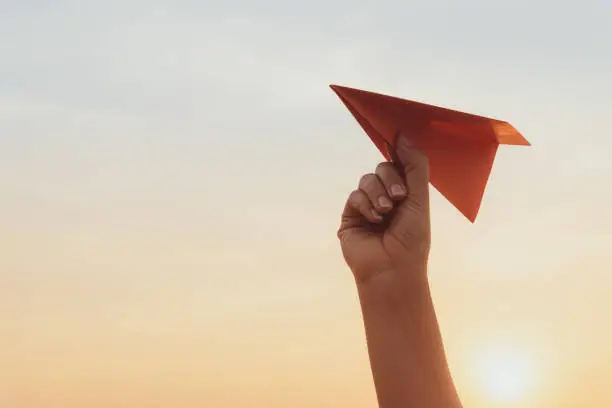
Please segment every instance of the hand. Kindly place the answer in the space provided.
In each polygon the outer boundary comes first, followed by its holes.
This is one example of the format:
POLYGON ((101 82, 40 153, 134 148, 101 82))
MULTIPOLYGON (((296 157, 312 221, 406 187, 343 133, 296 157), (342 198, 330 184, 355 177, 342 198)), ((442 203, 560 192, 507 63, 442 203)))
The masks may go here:
POLYGON ((426 267, 430 245, 429 192, 429 171, 428 160, 421 152, 414 148, 405 136, 400 135, 397 140, 393 162, 380 163, 373 174, 366 174, 361 178, 358 189, 351 193, 346 203, 338 233, 344 257, 359 284, 365 282, 380 274, 397 274, 414 273, 426 276, 426 267))

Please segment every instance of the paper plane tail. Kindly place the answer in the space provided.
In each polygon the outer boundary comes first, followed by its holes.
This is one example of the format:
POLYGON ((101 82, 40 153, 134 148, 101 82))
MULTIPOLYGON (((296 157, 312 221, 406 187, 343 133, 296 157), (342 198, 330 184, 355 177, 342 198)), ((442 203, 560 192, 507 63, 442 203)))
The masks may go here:
POLYGON ((492 126, 497 139, 500 144, 513 145, 532 146, 522 135, 516 128, 507 122, 495 121, 492 126))

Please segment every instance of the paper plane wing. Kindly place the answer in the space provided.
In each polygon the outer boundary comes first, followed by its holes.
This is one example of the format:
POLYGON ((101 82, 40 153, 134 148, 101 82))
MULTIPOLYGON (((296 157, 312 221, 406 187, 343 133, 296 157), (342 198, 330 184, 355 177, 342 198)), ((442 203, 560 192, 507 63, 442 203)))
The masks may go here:
POLYGON ((332 88, 387 160, 391 160, 386 146, 395 146, 395 139, 400 132, 406 135, 429 159, 431 184, 465 216, 473 223, 476 219, 499 144, 518 145, 529 145, 528 141, 509 123, 502 121, 381 94, 331 84, 332 88))

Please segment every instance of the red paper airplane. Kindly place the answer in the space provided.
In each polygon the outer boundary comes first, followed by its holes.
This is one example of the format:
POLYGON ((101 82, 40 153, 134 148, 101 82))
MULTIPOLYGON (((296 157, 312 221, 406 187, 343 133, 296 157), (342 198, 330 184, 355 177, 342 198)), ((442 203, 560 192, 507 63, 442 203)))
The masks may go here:
POLYGON ((409 137, 416 147, 429 158, 431 184, 445 197, 466 217, 473 223, 476 218, 499 144, 518 145, 531 145, 513 126, 506 122, 371 92, 335 85, 330 85, 387 160, 391 160, 387 146, 394 146, 396 136, 401 133, 409 137))

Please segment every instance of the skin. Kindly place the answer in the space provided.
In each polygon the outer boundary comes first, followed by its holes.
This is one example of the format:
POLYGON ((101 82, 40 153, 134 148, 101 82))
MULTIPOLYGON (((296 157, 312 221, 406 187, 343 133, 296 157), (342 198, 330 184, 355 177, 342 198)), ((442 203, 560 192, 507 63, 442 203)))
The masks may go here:
POLYGON ((462 408, 449 371, 427 277, 427 267, 430 245, 429 184, 429 168, 427 158, 414 148, 405 136, 399 135, 392 153, 393 161, 380 163, 373 173, 364 175, 360 180, 358 188, 349 195, 344 209, 338 234, 345 259, 354 276, 360 301, 374 383, 380 408, 462 408))

